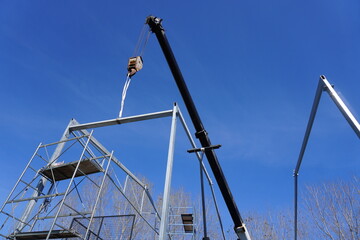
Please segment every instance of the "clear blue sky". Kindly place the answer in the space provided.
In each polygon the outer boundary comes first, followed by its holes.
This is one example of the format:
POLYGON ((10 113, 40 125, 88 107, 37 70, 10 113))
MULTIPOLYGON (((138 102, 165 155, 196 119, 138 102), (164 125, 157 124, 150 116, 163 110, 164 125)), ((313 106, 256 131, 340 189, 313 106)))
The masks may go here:
MULTIPOLYGON (((240 212, 263 211, 292 207, 293 185, 292 172, 295 166, 314 96, 319 76, 324 74, 344 99, 359 120, 360 113, 360 3, 356 0, 335 1, 331 0, 293 1, 282 0, 204 1, 4 1, 0 2, 0 134, 0 151, 2 170, 0 177, 0 201, 4 200, 38 143, 57 141, 71 117, 82 123, 115 118, 118 113, 128 57, 132 55, 146 16, 151 14, 161 17, 174 52, 212 142, 224 146, 217 152, 240 212)), ((358 139, 328 96, 323 94, 301 171, 300 180, 302 191, 305 184, 315 184, 349 177, 360 172, 359 160, 360 152, 358 139)), ((114 149, 117 155, 130 170, 148 177, 155 185, 156 192, 162 192, 170 119, 147 124, 143 123, 126 128, 114 127, 95 131, 95 136, 110 149, 114 149)), ((171 109, 173 102, 179 102, 182 113, 186 111, 155 37, 151 36, 144 55, 144 68, 133 79, 127 95, 124 116, 171 109)), ((195 160, 179 150, 174 169, 174 186, 182 185, 196 195, 198 187, 191 184, 198 171, 195 160)), ((185 141, 180 139, 177 143, 180 147, 185 141)))

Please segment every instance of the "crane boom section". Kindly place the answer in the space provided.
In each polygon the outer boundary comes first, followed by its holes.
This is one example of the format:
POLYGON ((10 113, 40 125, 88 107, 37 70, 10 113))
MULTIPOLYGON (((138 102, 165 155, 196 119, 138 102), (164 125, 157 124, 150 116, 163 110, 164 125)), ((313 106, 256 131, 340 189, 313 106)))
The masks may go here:
MULTIPOLYGON (((161 23, 162 19, 152 16, 146 18, 146 22, 149 26, 151 30, 156 36, 163 52, 176 83, 184 102, 196 131, 195 135, 199 140, 203 148, 204 147, 208 147, 212 145, 208 135, 203 125, 197 110, 191 96, 170 46, 161 23)), ((230 214, 234 223, 234 229, 240 240, 250 240, 249 236, 242 219, 229 187, 227 181, 219 163, 218 159, 214 150, 204 151, 221 192, 230 214)))

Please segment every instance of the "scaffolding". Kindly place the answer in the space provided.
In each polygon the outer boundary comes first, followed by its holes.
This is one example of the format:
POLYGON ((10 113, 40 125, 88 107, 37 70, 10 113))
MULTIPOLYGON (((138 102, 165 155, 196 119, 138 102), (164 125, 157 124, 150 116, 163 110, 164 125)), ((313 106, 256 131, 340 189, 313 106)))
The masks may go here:
POLYGON ((73 118, 59 142, 45 144, 39 144, 35 151, 0 210, 1 215, 5 216, 0 226, 0 236, 7 239, 93 239, 94 233, 98 233, 96 239, 131 239, 135 216, 139 217, 149 229, 156 231, 152 223, 152 218, 160 216, 156 209, 148 188, 115 157, 114 152, 109 151, 94 138, 93 133, 83 129, 79 130, 71 130, 71 127, 79 125, 73 118), (108 202, 115 207, 120 204, 128 206, 109 211, 102 204, 103 197, 108 197, 108 202), (99 230, 101 226, 109 226, 111 221, 118 231, 112 230, 99 230), (151 214, 142 213, 145 207, 150 208, 151 214), (101 224, 98 222, 101 217, 101 224), (115 211, 118 215, 114 216, 115 211), (52 150, 53 154, 49 155, 52 150))
MULTIPOLYGON (((179 108, 175 104, 172 110, 83 124, 79 124, 75 119, 71 120, 59 141, 46 144, 40 143, 33 154, 1 208, 0 213, 0 220, 4 219, 0 226, 0 237, 7 239, 121 239, 131 239, 135 225, 141 221, 141 228, 154 233, 151 238, 170 239, 172 234, 168 230, 170 226, 169 209, 169 201, 177 119, 179 118, 192 147, 197 148, 179 108), (163 211, 159 213, 151 196, 148 187, 120 162, 116 157, 113 151, 109 151, 93 136, 94 130, 86 130, 102 127, 154 119, 172 116, 166 174, 162 207, 163 211), (112 204, 110 208, 105 205, 105 201, 107 205, 112 204)), ((186 229, 190 226, 185 226, 184 231, 190 233, 186 229)), ((209 179, 207 172, 204 166, 204 171, 209 179)))
POLYGON ((169 216, 168 233, 171 237, 171 239, 176 239, 180 237, 185 240, 194 240, 196 236, 197 227, 196 220, 196 213, 194 209, 194 207, 190 207, 184 206, 186 207, 170 207, 169 210, 169 216))

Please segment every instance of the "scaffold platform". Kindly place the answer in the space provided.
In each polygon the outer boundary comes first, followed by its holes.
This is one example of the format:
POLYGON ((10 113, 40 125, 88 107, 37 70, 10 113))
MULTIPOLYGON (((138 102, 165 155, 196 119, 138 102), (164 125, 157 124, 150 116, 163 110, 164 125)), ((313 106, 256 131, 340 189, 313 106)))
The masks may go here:
MULTIPOLYGON (((75 162, 66 163, 56 166, 52 166, 45 169, 40 172, 40 174, 52 181, 59 181, 72 178, 73 175, 76 168, 78 164, 78 161, 73 161, 75 162)), ((77 171, 75 175, 75 177, 77 177, 91 174, 96 173, 103 171, 102 167, 94 160, 88 159, 83 159, 85 160, 81 160, 77 171)))

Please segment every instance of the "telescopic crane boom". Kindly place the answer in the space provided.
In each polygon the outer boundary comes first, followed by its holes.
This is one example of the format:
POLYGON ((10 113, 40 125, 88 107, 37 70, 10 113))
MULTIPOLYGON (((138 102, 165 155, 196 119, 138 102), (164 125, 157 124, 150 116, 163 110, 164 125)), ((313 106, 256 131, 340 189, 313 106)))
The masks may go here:
MULTIPOLYGON (((165 34, 165 31, 161 23, 162 19, 152 16, 146 18, 146 22, 149 26, 151 30, 156 36, 172 73, 179 90, 196 131, 195 135, 199 140, 203 148, 211 147, 211 142, 207 133, 203 125, 194 103, 185 82, 181 72, 165 34)), ((231 192, 214 150, 210 149, 209 151, 204 151, 221 192, 230 214, 234 223, 234 229, 239 240, 251 240, 250 236, 245 226, 231 192)))

